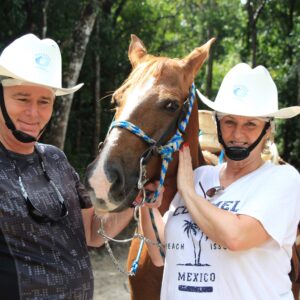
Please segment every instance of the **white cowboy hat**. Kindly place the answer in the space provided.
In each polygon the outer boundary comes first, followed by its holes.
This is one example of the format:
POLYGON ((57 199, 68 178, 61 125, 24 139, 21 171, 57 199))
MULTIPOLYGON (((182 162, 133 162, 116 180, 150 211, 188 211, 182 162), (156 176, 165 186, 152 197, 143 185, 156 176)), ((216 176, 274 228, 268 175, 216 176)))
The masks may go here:
POLYGON ((7 77, 17 79, 18 84, 26 84, 31 83, 35 85, 41 85, 53 89, 55 93, 55 95, 60 96, 73 93, 82 87, 83 83, 77 85, 71 88, 62 88, 62 70, 61 55, 59 47, 56 42, 51 39, 45 39, 41 40, 33 34, 27 34, 15 40, 4 49, 0 57, 0 75, 7 77))
POLYGON ((224 78, 214 102, 208 99, 197 90, 197 93, 200 98, 207 106, 220 113, 253 117, 271 117, 284 119, 294 117, 300 113, 300 106, 294 106, 281 109, 278 109, 278 94, 276 86, 267 69, 263 66, 259 66, 253 69, 245 63, 240 63, 235 66, 228 72, 224 78))

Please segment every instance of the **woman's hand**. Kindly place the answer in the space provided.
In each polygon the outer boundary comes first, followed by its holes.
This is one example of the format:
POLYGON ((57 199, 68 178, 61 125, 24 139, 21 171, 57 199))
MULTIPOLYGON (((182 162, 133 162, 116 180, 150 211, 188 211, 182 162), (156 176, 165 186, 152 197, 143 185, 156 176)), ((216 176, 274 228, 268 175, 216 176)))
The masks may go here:
POLYGON ((183 197, 189 193, 195 193, 194 182, 194 176, 192 166, 192 161, 189 147, 187 143, 184 143, 179 152, 179 163, 177 175, 177 187, 178 191, 182 197, 183 197))
MULTIPOLYGON (((154 181, 156 182, 151 182, 149 183, 144 187, 147 193, 147 197, 150 199, 152 198, 159 184, 159 181, 154 181)), ((162 187, 160 193, 155 202, 151 203, 144 202, 142 206, 145 206, 149 208, 159 208, 162 202, 164 190, 164 187, 162 187)), ((135 200, 135 203, 141 203, 143 199, 143 195, 142 190, 138 195, 135 200)))

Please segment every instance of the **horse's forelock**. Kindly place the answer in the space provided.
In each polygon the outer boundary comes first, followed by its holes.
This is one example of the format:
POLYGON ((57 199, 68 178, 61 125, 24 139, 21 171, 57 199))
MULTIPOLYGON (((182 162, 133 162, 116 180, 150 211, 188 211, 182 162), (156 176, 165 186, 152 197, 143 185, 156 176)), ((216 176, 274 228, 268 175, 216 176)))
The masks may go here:
POLYGON ((152 74, 153 67, 153 63, 145 62, 138 65, 134 68, 128 77, 118 89, 114 92, 113 97, 117 97, 124 94, 131 86, 135 86, 139 84, 141 85, 145 83, 152 74))
POLYGON ((143 85, 147 82, 150 77, 155 77, 158 81, 162 74, 163 70, 168 69, 166 68, 173 70, 175 66, 178 66, 179 59, 172 59, 165 57, 157 57, 148 55, 148 59, 136 66, 132 71, 129 76, 119 88, 115 91, 115 95, 123 94, 128 88, 132 86, 143 85))

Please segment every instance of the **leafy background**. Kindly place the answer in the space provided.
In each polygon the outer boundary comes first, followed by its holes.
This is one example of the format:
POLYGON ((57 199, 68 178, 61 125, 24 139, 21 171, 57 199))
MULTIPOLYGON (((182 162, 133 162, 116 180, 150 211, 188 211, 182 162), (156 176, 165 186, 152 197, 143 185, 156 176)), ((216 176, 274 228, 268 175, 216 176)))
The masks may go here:
MULTIPOLYGON (((72 46, 76 41, 80 42, 77 32, 80 20, 86 17, 84 13, 94 13, 90 34, 85 32, 88 42, 83 54, 78 81, 86 84, 70 101, 70 110, 66 112, 68 119, 63 126, 67 131, 58 144, 55 139, 62 131, 55 132, 52 127, 62 121, 55 114, 44 138, 46 142, 52 142, 64 149, 72 164, 83 174, 88 163, 95 157, 98 142, 104 139, 108 127, 113 117, 109 96, 127 77, 131 68, 127 55, 131 32, 138 35, 144 42, 150 53, 175 57, 183 57, 196 47, 200 46, 213 36, 217 38, 210 58, 196 78, 196 86, 212 99, 216 96, 217 91, 223 77, 232 66, 241 61, 246 62, 253 66, 261 64, 268 68, 278 87, 280 107, 300 104, 300 1, 294 0, 202 0, 171 1, 153 0, 63 0, 0 0, 0 51, 13 40, 25 33, 32 32, 41 37, 50 37, 58 42, 62 50, 65 79, 72 71, 68 67, 75 55, 72 46)), ((300 169, 300 117, 277 123, 277 133, 276 140, 282 158, 300 169)), ((64 112, 59 105, 63 100, 57 99, 55 108, 57 113, 64 112)), ((199 108, 204 109, 203 105, 199 103, 199 108)))

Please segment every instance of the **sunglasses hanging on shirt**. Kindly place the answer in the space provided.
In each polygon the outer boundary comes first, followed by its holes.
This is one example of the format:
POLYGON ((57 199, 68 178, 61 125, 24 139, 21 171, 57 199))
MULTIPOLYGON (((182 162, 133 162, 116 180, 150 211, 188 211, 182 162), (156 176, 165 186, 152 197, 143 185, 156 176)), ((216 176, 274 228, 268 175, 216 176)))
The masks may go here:
POLYGON ((205 191, 200 181, 199 180, 199 185, 203 193, 205 199, 209 199, 209 200, 213 198, 213 197, 225 189, 224 188, 223 186, 216 186, 209 189, 205 192, 205 191))
POLYGON ((63 197, 53 181, 52 181, 47 172, 45 166, 42 155, 39 151, 35 145, 35 151, 38 156, 41 167, 43 171, 44 176, 50 185, 54 192, 58 201, 60 209, 60 213, 58 217, 53 216, 49 216, 44 213, 33 204, 29 197, 24 185, 22 178, 20 169, 18 168, 16 160, 12 157, 8 150, 4 147, 2 143, 0 143, 2 149, 13 165, 18 178, 18 182, 21 190, 22 195, 25 201, 28 211, 28 213, 33 220, 39 223, 52 223, 52 224, 61 220, 68 215, 68 211, 64 201, 63 197))

